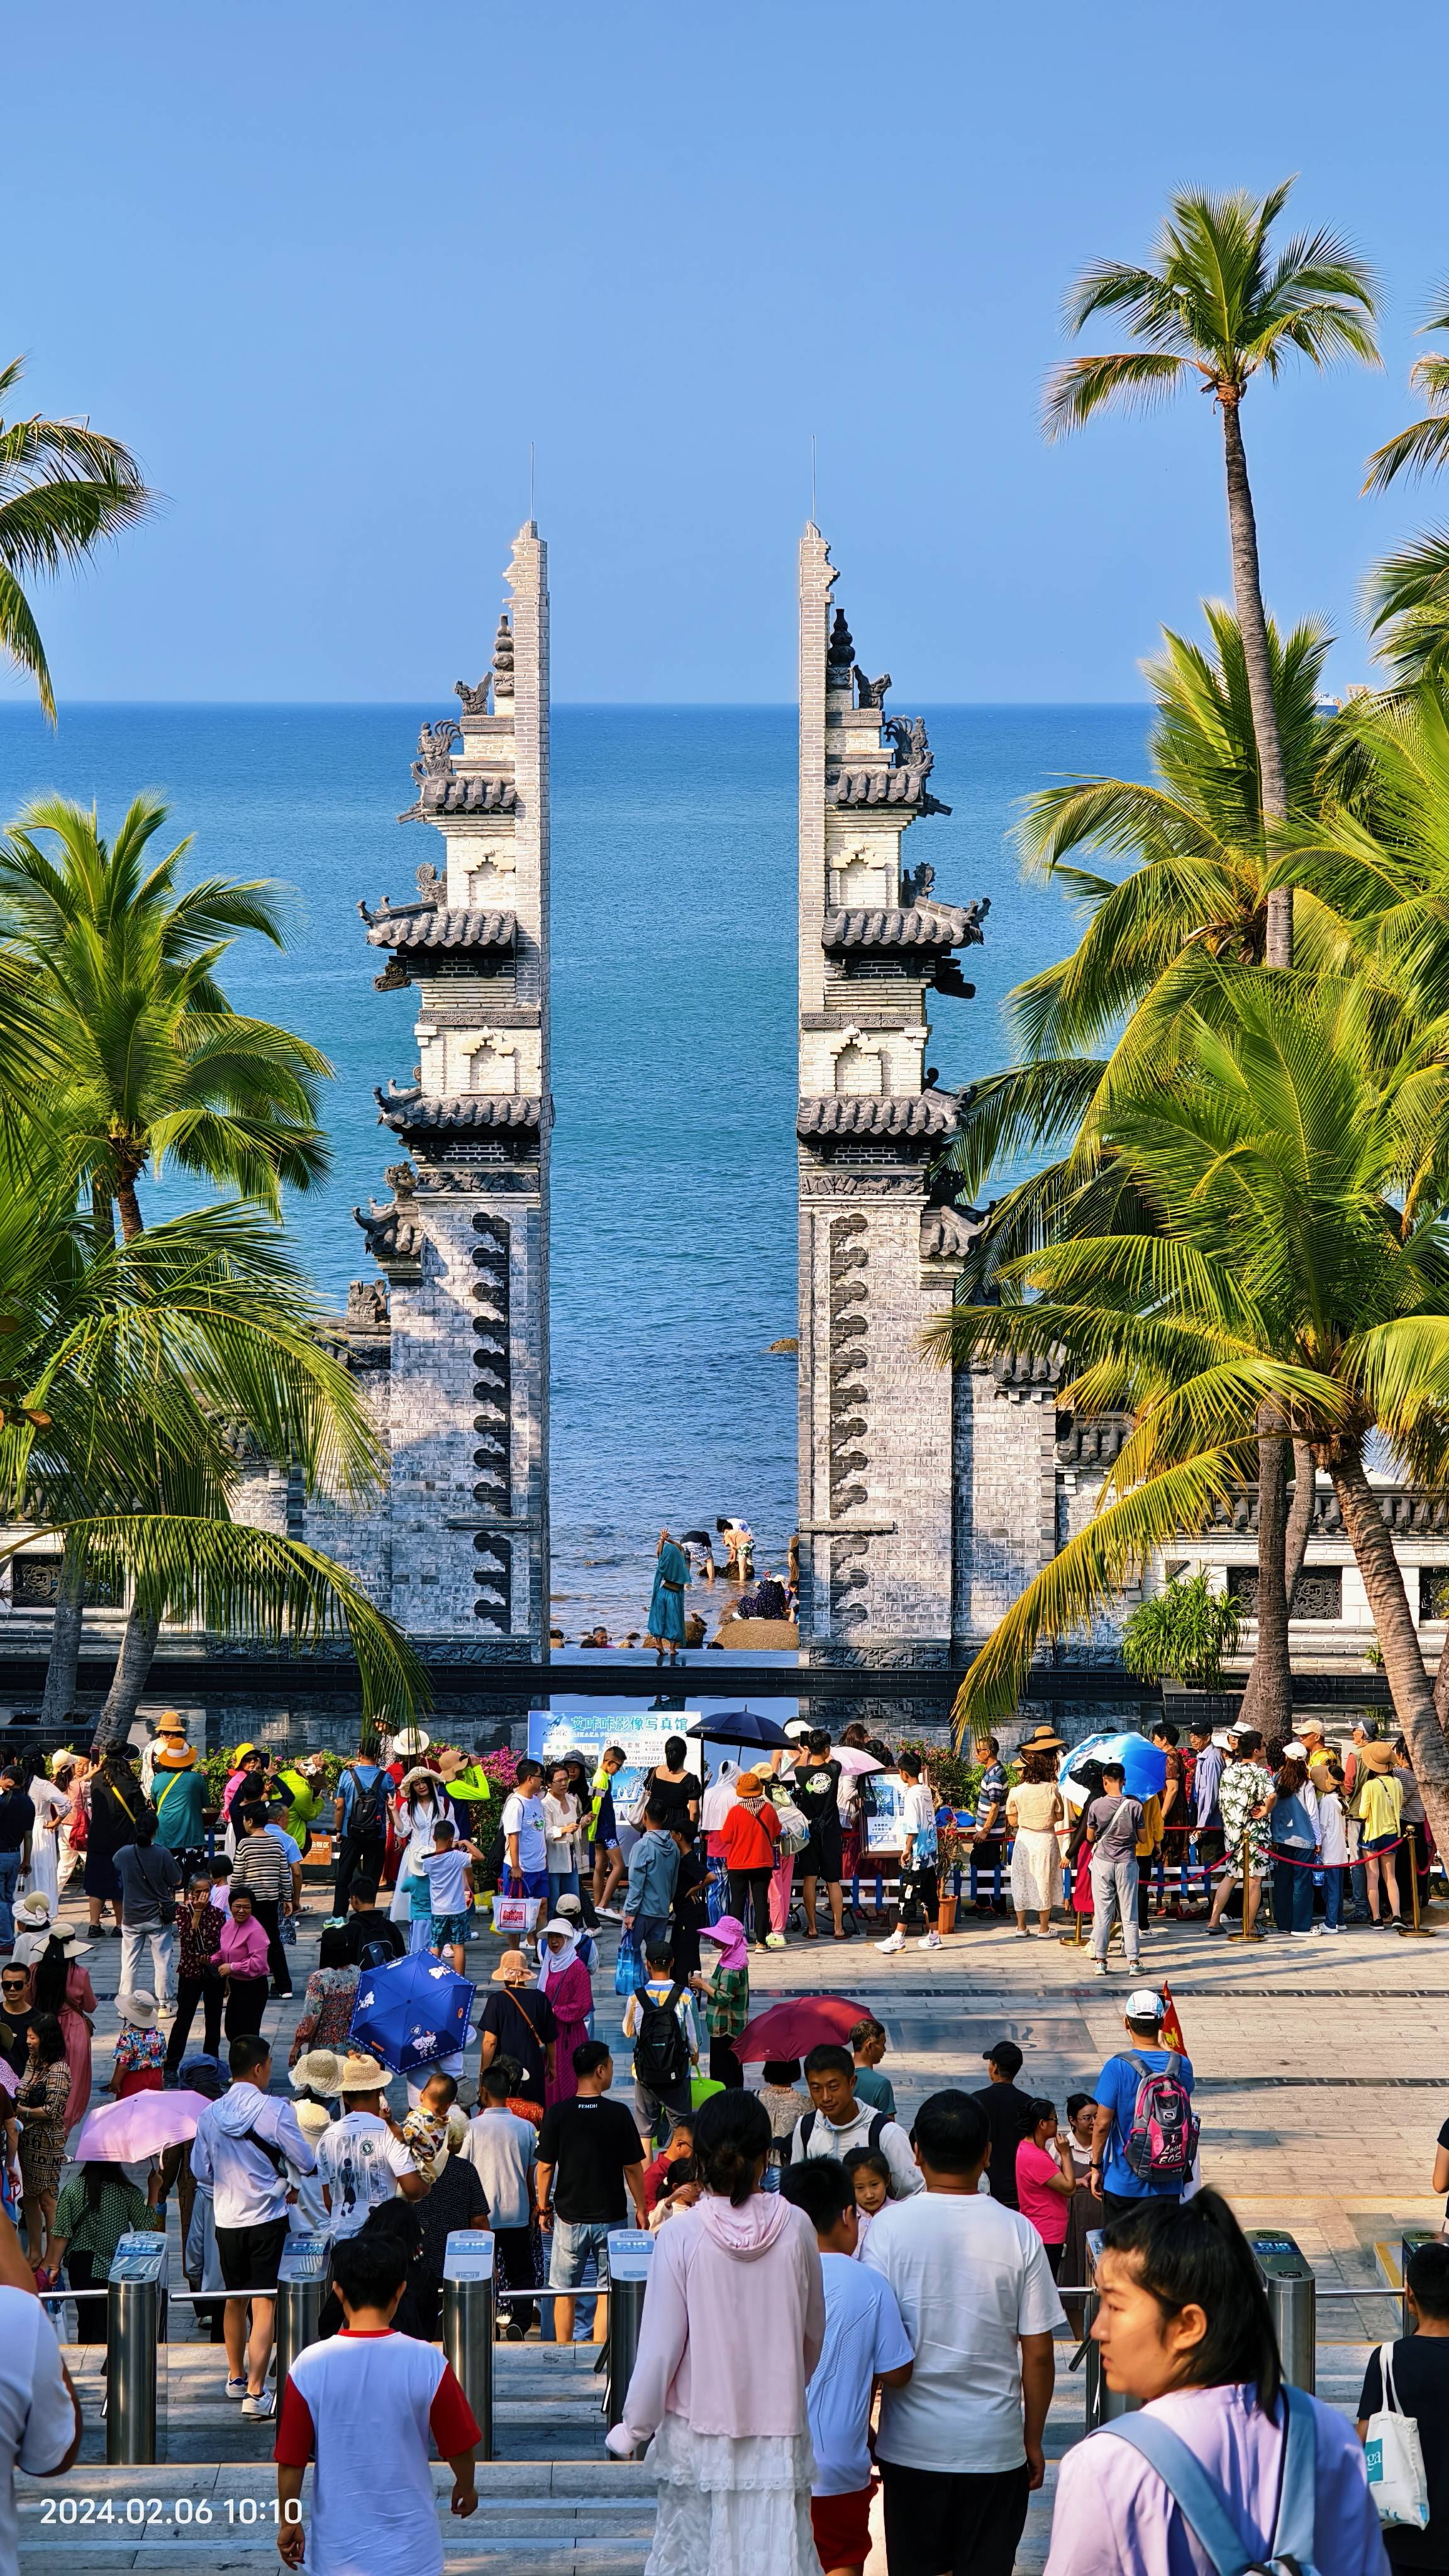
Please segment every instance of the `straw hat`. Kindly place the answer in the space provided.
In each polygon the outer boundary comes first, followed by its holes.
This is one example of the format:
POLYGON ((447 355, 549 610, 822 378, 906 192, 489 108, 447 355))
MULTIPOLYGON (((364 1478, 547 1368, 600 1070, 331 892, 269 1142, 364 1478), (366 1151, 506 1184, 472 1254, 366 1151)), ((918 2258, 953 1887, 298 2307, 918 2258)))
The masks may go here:
POLYGON ((319 2139, 332 2124, 330 2116, 324 2104, 304 2101, 295 2106, 295 2115, 299 2128, 308 2139, 319 2139))
POLYGON ((490 1982, 510 1984, 532 1982, 536 1972, 522 1951, 518 1949, 509 1949, 503 1953, 491 1975, 490 1982))
POLYGON ((384 2090, 391 2081, 391 2072, 372 2057, 349 2053, 342 2062, 331 2090, 339 2094, 354 2092, 370 2093, 384 2090))
POLYGON ((1371 1772, 1388 1774, 1394 1767, 1394 1756, 1392 1744, 1388 1740, 1376 1739, 1368 1741, 1356 1748, 1360 1763, 1371 1772))
POLYGON ((465 1752, 453 1747, 444 1747, 437 1754, 439 1772, 445 1782, 450 1781, 470 1766, 471 1757, 465 1752))
POLYGON ((158 1735, 187 1738, 189 1734, 189 1723, 177 1710, 166 1710, 154 1721, 154 1732, 158 1735))
POLYGON ((13 1911, 17 1924, 28 1930, 33 1931, 55 1924, 57 1913, 55 1901, 44 1891, 37 1890, 26 1895, 14 1904, 13 1911))
POLYGON ((294 2089, 331 2094, 337 2090, 341 2062, 334 2051, 324 2049, 309 2049, 290 2070, 290 2081, 294 2089))
POLYGON ((128 1997, 117 1996, 117 2005, 120 2018, 125 2025, 141 2029, 153 2027, 157 2018, 157 2006, 155 1997, 146 1992, 137 1992, 128 1997))
POLYGON ((418 1727, 409 1727, 400 1731, 389 1740, 388 1751, 391 1758, 404 1758, 413 1757, 430 1748, 432 1739, 425 1729, 418 1727))
POLYGON ((1067 1748, 1065 1740, 1060 1737, 1049 1721, 1039 1721, 1022 1740, 1017 1749, 1019 1755, 1035 1752, 1064 1752, 1067 1748))
POLYGON ((405 1792, 416 1783, 427 1782, 436 1791, 440 1785, 439 1775, 431 1768, 423 1763, 405 1773, 399 1785, 399 1794, 405 1792))

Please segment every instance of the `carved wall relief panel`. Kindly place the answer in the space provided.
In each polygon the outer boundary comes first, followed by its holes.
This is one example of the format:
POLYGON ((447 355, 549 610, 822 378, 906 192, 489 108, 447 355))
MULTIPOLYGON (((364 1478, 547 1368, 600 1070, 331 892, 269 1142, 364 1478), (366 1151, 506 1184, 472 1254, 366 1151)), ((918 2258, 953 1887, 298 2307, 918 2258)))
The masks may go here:
MULTIPOLYGON (((471 1257, 477 1275, 474 1287, 474 1467, 477 1474, 472 1496, 481 1509, 504 1519, 512 1512, 511 1441, 510 1229, 507 1222, 482 1213, 473 1218, 474 1229, 480 1240, 471 1257)), ((507 1634, 511 1627, 511 1546, 504 1540, 482 1532, 474 1541, 479 1554, 474 1616, 507 1634)))
MULTIPOLYGON (((868 1224, 862 1215, 835 1217, 829 1226, 829 1378, 830 1512, 832 1520, 864 1505, 869 1497, 864 1477, 869 1466, 870 1398, 868 1354, 868 1224)), ((868 1614, 859 1596, 866 1584, 865 1540, 849 1539, 831 1542, 830 1617, 832 1629, 861 1623, 868 1614)))

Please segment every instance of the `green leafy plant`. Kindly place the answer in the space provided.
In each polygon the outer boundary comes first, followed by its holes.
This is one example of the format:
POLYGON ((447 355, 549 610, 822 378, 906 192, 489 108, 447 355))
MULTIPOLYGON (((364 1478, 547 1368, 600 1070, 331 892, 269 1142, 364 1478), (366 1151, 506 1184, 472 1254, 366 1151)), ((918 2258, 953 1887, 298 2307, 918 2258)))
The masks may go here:
POLYGON ((1236 1650, 1240 1629, 1236 1599, 1211 1589, 1205 1570, 1189 1578, 1175 1580, 1136 1607, 1123 1625, 1122 1652, 1127 1669, 1138 1678, 1156 1681, 1166 1678, 1216 1689, 1222 1685, 1222 1659, 1236 1650))

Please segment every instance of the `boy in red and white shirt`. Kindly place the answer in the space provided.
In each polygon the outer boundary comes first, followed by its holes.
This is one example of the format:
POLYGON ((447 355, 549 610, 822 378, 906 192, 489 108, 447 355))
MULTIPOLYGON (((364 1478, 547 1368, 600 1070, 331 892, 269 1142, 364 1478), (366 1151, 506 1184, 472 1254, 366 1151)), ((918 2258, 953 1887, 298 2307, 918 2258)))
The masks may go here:
POLYGON ((432 2445, 453 2471, 452 2514, 466 2519, 477 2509, 473 2452, 482 2436, 461 2387, 440 2350, 390 2328, 405 2283, 405 2254, 396 2236, 368 2225, 335 2245, 332 2276, 348 2323, 341 2333, 301 2351, 289 2372, 281 2403, 274 2457, 278 2467, 279 2553, 290 2568, 306 2564, 310 2576, 442 2576, 444 2556, 429 2467, 432 2445), (315 2461, 310 2534, 304 2534, 300 2501, 307 2462, 315 2461))

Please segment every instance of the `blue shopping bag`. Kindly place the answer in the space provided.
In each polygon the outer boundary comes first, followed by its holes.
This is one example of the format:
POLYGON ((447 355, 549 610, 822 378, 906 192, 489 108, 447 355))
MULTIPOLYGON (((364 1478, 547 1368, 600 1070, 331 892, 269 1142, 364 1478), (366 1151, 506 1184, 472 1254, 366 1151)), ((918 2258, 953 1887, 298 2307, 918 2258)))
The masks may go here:
POLYGON ((615 1968, 615 1992, 617 1996, 626 1997, 641 1991, 646 1981, 644 1964, 633 1931, 621 1933, 615 1968))

